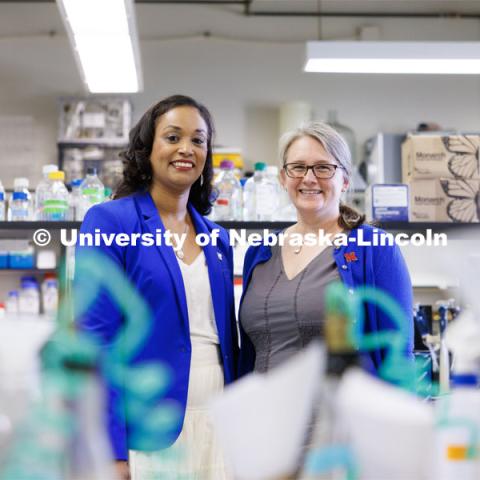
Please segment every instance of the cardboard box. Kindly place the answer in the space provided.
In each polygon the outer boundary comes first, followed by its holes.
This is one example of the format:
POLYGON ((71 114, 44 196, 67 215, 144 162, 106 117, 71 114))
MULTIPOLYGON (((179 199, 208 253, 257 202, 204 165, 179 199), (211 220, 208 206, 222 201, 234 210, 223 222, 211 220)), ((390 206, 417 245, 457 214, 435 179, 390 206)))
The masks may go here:
POLYGON ((442 179, 414 180, 409 183, 410 193, 410 203, 409 220, 412 222, 453 222, 472 223, 479 222, 480 212, 480 180, 464 179, 440 178, 442 179))
POLYGON ((412 180, 417 179, 448 178, 459 178, 480 179, 480 161, 479 157, 480 141, 480 134, 450 135, 443 135, 438 134, 409 134, 402 145, 402 179, 404 183, 408 183, 412 180))

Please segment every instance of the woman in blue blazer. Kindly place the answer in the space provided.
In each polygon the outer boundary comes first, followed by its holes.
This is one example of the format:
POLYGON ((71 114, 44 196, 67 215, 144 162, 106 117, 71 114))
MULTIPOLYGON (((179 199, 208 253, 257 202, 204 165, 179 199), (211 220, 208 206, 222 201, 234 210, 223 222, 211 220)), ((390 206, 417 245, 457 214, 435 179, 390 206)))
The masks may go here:
MULTIPOLYGON (((207 399, 234 380, 237 368, 238 346, 233 294, 233 258, 227 232, 202 216, 211 210, 212 151, 213 124, 208 110, 191 98, 177 95, 164 99, 149 109, 130 133, 129 148, 123 153, 125 166, 123 181, 118 189, 114 200, 89 208, 81 228, 81 233, 94 233, 97 228, 103 233, 151 234, 155 237, 159 231, 175 233, 186 241, 156 246, 95 246, 120 267, 146 301, 153 313, 153 326, 150 336, 134 359, 135 363, 154 361, 168 364, 174 374, 173 383, 161 401, 174 400, 180 407, 183 420, 156 452, 142 452, 135 450, 134 440, 118 407, 123 400, 121 392, 113 388, 108 388, 108 428, 119 472, 124 479, 131 475, 133 480, 157 477, 174 479, 180 476, 220 480, 228 477, 205 410, 207 399), (182 461, 163 458, 161 449, 174 444, 183 447, 186 455, 182 461), (196 234, 211 234, 214 229, 220 229, 219 240, 201 248, 195 241, 196 234)), ((82 327, 93 334, 108 348, 122 325, 122 317, 117 308, 106 296, 102 295, 81 321, 82 327)))
MULTIPOLYGON (((240 374, 256 371, 265 372, 291 357, 312 339, 323 337, 324 315, 324 295, 326 287, 330 282, 341 281, 351 293, 357 286, 375 287, 396 299, 404 313, 406 355, 412 358, 413 342, 412 289, 409 272, 397 245, 376 246, 374 240, 374 227, 364 224, 365 217, 340 201, 343 193, 348 188, 352 171, 351 157, 347 143, 335 130, 325 124, 312 122, 284 135, 281 140, 280 155, 282 166, 280 180, 297 212, 297 222, 285 231, 285 235, 313 236, 316 241, 298 245, 286 241, 283 246, 270 247, 263 245, 252 247, 247 251, 244 266, 244 291, 239 312, 241 337, 240 374), (348 241, 336 247, 319 241, 319 230, 332 238, 341 232, 348 241)), ((396 329, 395 325, 385 312, 370 303, 365 306, 365 333, 396 329)), ((376 372, 385 358, 385 351, 379 349, 363 354, 367 370, 376 372)))

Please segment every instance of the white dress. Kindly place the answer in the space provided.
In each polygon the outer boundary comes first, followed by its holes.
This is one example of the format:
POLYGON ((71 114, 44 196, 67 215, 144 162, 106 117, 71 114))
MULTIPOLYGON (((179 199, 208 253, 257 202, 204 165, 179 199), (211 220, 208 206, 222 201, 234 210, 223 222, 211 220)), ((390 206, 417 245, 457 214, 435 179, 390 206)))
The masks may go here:
POLYGON ((129 461, 132 480, 229 480, 233 478, 229 473, 207 413, 207 402, 214 395, 222 391, 224 386, 224 378, 217 330, 215 322, 207 267, 203 250, 191 265, 178 261, 182 273, 187 302, 192 352, 187 402, 183 427, 179 437, 170 448, 156 452, 129 451, 129 461))

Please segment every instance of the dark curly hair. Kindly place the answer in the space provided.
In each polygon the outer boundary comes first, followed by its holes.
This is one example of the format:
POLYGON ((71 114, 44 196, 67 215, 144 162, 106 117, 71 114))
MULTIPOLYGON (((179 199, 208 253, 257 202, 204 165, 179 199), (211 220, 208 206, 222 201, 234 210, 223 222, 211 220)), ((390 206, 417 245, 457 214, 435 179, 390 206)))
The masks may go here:
POLYGON ((126 150, 120 153, 124 166, 123 178, 114 195, 115 199, 122 198, 136 192, 147 190, 152 182, 152 170, 150 159, 155 133, 157 119, 169 111, 177 107, 188 106, 196 108, 207 125, 208 131, 206 162, 202 173, 203 181, 199 178, 190 188, 189 201, 201 215, 207 215, 211 210, 212 205, 211 200, 213 171, 212 156, 212 147, 214 132, 214 127, 211 115, 207 108, 190 97, 182 95, 173 95, 162 100, 148 109, 136 125, 131 130, 129 136, 129 144, 126 150))

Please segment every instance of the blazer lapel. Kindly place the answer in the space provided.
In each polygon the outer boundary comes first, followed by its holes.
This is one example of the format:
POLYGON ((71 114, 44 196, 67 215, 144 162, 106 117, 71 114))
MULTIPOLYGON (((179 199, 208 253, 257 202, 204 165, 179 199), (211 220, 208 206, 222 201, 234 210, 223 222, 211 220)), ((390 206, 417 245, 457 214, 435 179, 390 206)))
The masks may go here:
MULTIPOLYGON (((188 310, 186 300, 186 296, 182 276, 178 262, 172 247, 165 246, 162 241, 162 246, 156 246, 156 247, 168 270, 172 281, 174 285, 177 299, 182 319, 189 333, 188 310)), ((137 194, 137 200, 141 214, 145 224, 150 232, 155 238, 157 234, 163 235, 165 229, 149 191, 137 194)))

